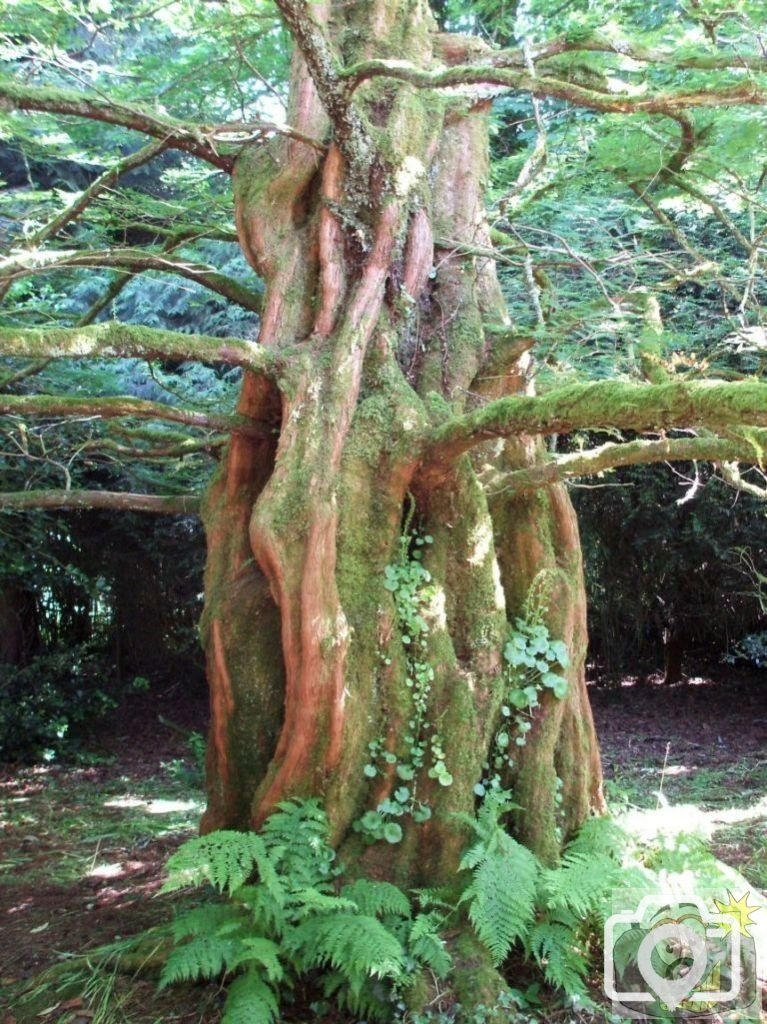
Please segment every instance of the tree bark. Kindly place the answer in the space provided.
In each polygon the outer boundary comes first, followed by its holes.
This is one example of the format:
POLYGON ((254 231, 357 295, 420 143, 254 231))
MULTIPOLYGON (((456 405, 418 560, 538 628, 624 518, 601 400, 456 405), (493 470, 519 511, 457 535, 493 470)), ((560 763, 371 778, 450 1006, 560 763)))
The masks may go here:
POLYGON ((491 399, 526 393, 526 345, 519 348, 500 374, 490 325, 509 323, 492 260, 467 254, 491 246, 483 214, 489 103, 470 89, 444 96, 378 80, 358 88, 352 109, 322 55, 338 46, 347 62, 398 52, 429 68, 437 33, 426 3, 312 4, 280 3, 300 46, 294 59, 289 120, 298 135, 334 138, 325 154, 294 136, 243 152, 235 166, 236 221, 243 250, 266 284, 259 341, 261 351, 275 354, 273 380, 247 373, 238 413, 259 428, 235 434, 203 508, 209 546, 203 631, 210 675, 212 719, 208 758, 208 807, 202 828, 256 826, 285 797, 321 794, 346 861, 407 886, 451 881, 467 838, 452 812, 473 812, 478 784, 496 732, 507 681, 502 652, 511 627, 541 575, 553 581, 546 619, 551 635, 566 642, 571 656, 568 697, 543 701, 528 740, 507 781, 522 807, 514 824, 518 835, 547 862, 556 862, 562 839, 602 805, 600 763, 583 673, 586 644, 585 603, 577 526, 567 494, 559 484, 532 494, 493 496, 486 466, 512 471, 529 467, 538 443, 525 437, 487 443, 467 455, 468 443, 431 458, 424 440, 491 399), (409 780, 411 804, 431 811, 428 822, 406 814, 399 844, 367 843, 353 825, 403 783, 398 773, 420 741, 429 749, 409 780), (419 539, 430 580, 418 609, 424 633, 409 637, 386 574, 419 539), (413 695, 418 665, 432 673, 419 713, 413 695), (451 782, 429 771, 443 756, 451 782), (362 769, 377 757, 373 779, 362 769))
MULTIPOLYGON (((399 84, 371 82, 356 90, 352 111, 322 54, 343 45, 345 61, 401 51, 426 67, 434 63, 435 26, 426 3, 316 4, 279 3, 300 43, 293 64, 289 121, 297 133, 242 152, 234 168, 236 221, 243 252, 265 282, 258 356, 273 372, 246 371, 237 415, 252 428, 234 433, 202 510, 208 541, 203 630, 211 694, 211 723, 207 760, 208 805, 201 828, 258 827, 281 800, 321 795, 346 868, 407 886, 453 883, 468 836, 454 812, 471 813, 499 725, 508 679, 503 653, 513 623, 541 572, 555 580, 546 619, 552 635, 568 644, 571 660, 568 697, 542 701, 525 749, 505 781, 522 807, 513 825, 519 837, 548 863, 556 863, 562 840, 602 805, 599 755, 584 682, 585 604, 577 525, 562 486, 521 497, 494 498, 485 479, 486 462, 517 470, 528 466, 537 441, 517 438, 432 457, 429 441, 441 428, 491 399, 526 392, 525 346, 499 376, 490 325, 509 323, 492 260, 465 254, 490 243, 484 212, 489 102, 470 91, 442 97, 399 84), (360 822, 405 787, 408 794, 398 842, 373 841, 360 822), (414 597, 415 634, 392 587, 392 571, 410 572, 418 548, 427 581, 414 597), (332 137, 326 153, 300 140, 332 137), (494 367, 492 388, 481 384, 488 365, 494 367)), ((502 982, 485 957, 481 998, 492 1000, 502 982)), ((474 942, 454 978, 476 976, 481 957, 474 942)))

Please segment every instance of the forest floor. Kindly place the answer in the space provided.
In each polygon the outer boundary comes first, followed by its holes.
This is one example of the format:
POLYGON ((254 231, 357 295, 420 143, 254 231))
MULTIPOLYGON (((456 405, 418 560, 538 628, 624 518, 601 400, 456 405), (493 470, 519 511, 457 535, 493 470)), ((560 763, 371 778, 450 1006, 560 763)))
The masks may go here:
MULTIPOLYGON (((216 985, 158 992, 152 980, 125 979, 108 966, 98 970, 79 961, 67 970, 68 959, 166 922, 172 917, 172 898, 160 894, 166 857, 195 831, 203 803, 200 766, 190 751, 189 734, 204 731, 206 712, 204 696, 190 700, 173 691, 161 696, 134 695, 101 730, 101 742, 88 763, 72 767, 52 765, 0 769, 0 1024, 152 1024, 211 1024, 219 1018, 222 998, 216 985), (41 983, 49 967, 60 973, 41 983)), ((591 695, 603 752, 608 800, 637 830, 673 827, 708 835, 718 857, 739 870, 753 887, 767 890, 767 706, 764 674, 729 674, 725 678, 694 678, 674 687, 625 680, 610 689, 592 687, 591 695)), ((561 1022, 577 1019, 571 1013, 555 1016, 561 1022)))

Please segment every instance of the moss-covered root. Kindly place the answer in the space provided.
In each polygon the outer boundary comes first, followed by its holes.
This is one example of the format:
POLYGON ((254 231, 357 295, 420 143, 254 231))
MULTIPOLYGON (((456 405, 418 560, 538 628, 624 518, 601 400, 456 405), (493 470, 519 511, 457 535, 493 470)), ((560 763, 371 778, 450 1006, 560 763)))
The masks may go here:
POLYGON ((456 938, 452 950, 454 965, 449 979, 455 1003, 456 1015, 455 1020, 461 1024, 467 1024, 476 1019, 478 1007, 483 1007, 490 1011, 499 1004, 500 997, 508 991, 508 986, 500 973, 493 965, 488 951, 468 928, 456 938))

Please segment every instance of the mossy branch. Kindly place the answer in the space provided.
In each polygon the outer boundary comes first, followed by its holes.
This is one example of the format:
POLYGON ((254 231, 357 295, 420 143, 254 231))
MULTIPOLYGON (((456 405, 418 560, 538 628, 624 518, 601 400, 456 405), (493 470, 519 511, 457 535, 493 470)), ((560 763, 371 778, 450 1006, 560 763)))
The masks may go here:
MULTIPOLYGON (((754 444, 744 439, 703 436, 705 437, 664 438, 653 440, 644 439, 622 443, 608 443, 590 450, 562 455, 540 465, 507 473, 496 490, 507 492, 521 492, 579 477, 592 476, 622 466, 648 464, 667 461, 694 461, 727 462, 728 468, 733 461, 752 463, 759 461, 754 444)), ((762 443, 767 450, 767 431, 756 431, 751 433, 762 435, 762 443)), ((722 476, 727 482, 731 482, 723 467, 722 476)))
POLYGON ((36 509, 99 509, 146 512, 156 514, 199 515, 200 499, 198 495, 186 494, 165 496, 134 493, 87 490, 62 490, 50 489, 0 493, 0 510, 18 511, 36 509))
POLYGON ((499 399, 438 429, 433 433, 426 460, 436 464, 452 460, 476 445, 493 438, 526 435, 565 433, 573 430, 611 428, 641 432, 703 427, 715 430, 726 430, 740 426, 767 427, 767 384, 756 381, 725 382, 717 381, 680 382, 646 385, 615 381, 597 381, 558 388, 538 397, 516 396, 499 399))
MULTIPOLYGON (((565 53, 595 52, 613 54, 646 64, 664 65, 680 70, 716 70, 739 69, 755 71, 767 71, 767 57, 761 54, 746 54, 739 52, 716 54, 704 51, 684 56, 672 52, 644 47, 625 37, 608 36, 597 33, 589 38, 576 40, 566 39, 552 40, 538 47, 531 47, 530 56, 535 63, 544 62, 565 53)), ((525 67, 525 55, 519 50, 501 50, 487 53, 486 60, 497 67, 525 67)))
POLYGON ((361 62, 346 69, 342 75, 353 88, 372 78, 384 77, 408 83, 416 88, 439 89, 473 85, 490 86, 528 93, 537 98, 553 98, 569 102, 577 106, 609 113, 643 113, 673 116, 679 112, 698 107, 723 107, 745 105, 764 105, 767 100, 767 92, 751 79, 728 88, 641 94, 637 95, 598 91, 570 81, 545 75, 531 75, 527 70, 480 65, 464 65, 431 71, 404 62, 378 59, 361 62))
POLYGON ((67 225, 80 216, 90 204, 128 172, 144 165, 166 150, 168 144, 163 140, 150 143, 116 163, 102 174, 85 189, 53 219, 43 226, 30 237, 24 240, 24 248, 36 248, 57 235, 67 225))
POLYGON ((220 153, 210 139, 206 138, 204 126, 188 125, 131 104, 126 104, 96 96, 87 96, 76 90, 32 85, 0 77, 0 111, 31 111, 73 116, 121 126, 160 139, 169 148, 181 149, 231 173, 234 161, 231 155, 220 153))
POLYGON ((54 251, 42 253, 38 251, 22 254, 0 263, 0 279, 7 282, 64 268, 115 268, 136 273, 155 271, 179 275, 211 290, 250 311, 260 312, 262 304, 261 296, 227 276, 213 270, 205 264, 179 259, 173 259, 166 255, 134 249, 116 249, 80 253, 71 251, 61 252, 54 251))
POLYGON ((179 423, 198 428, 235 433, 257 439, 271 437, 266 427, 241 416, 218 416, 151 401, 127 397, 93 399, 75 398, 52 395, 0 395, 0 415, 56 419, 84 418, 103 419, 123 417, 157 420, 179 423))
POLYGON ((233 338, 224 339, 206 335, 190 335, 113 321, 88 326, 67 328, 0 328, 0 355, 39 360, 55 358, 77 359, 84 358, 136 358, 148 360, 172 360, 193 361, 205 364, 223 364, 242 367, 260 375, 271 377, 275 372, 277 364, 271 353, 255 343, 233 338))

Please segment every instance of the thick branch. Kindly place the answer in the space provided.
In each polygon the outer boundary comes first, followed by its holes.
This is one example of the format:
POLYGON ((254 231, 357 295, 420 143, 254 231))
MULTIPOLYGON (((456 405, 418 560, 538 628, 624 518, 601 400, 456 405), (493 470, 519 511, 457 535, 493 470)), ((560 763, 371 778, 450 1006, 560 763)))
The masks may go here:
POLYGON ((41 417, 52 419, 77 417, 82 418, 105 419, 120 417, 160 420, 224 432, 234 432, 257 438, 271 436, 266 428, 240 416, 217 416, 155 402, 127 397, 92 399, 73 398, 51 395, 0 395, 0 415, 41 417))
POLYGON ((149 360, 173 360, 194 361, 206 364, 224 364, 243 367, 259 374, 271 376, 275 372, 276 362, 273 355, 255 343, 237 339, 223 339, 209 336, 189 335, 113 321, 88 326, 68 328, 0 328, 0 355, 38 360, 53 358, 137 358, 149 360))
POLYGON ((767 99, 767 92, 751 80, 721 90, 703 89, 690 92, 675 92, 633 95, 598 91, 561 79, 539 75, 531 76, 528 71, 472 65, 464 65, 436 71, 428 71, 403 62, 384 60, 369 60, 350 67, 343 74, 354 88, 370 78, 385 77, 405 82, 417 88, 451 88, 470 85, 495 86, 528 93, 539 98, 555 98, 586 108, 615 113, 654 113, 672 116, 678 112, 697 107, 719 107, 743 105, 763 105, 767 99))
POLYGON ((205 265, 190 261, 172 259, 167 256, 133 249, 119 249, 79 253, 68 251, 63 253, 59 252, 24 254, 0 264, 0 278, 8 281, 64 268, 77 268, 81 267, 126 269, 132 272, 153 271, 173 273, 193 281, 254 312, 259 312, 262 304, 261 296, 228 277, 215 271, 205 265))
POLYGON ((598 381, 559 388, 539 397, 518 396, 503 398, 437 429, 433 435, 427 460, 438 462, 453 459, 477 444, 495 437, 563 433, 579 429, 615 428, 640 432, 702 427, 720 430, 741 426, 767 427, 767 384, 754 381, 727 382, 705 381, 645 385, 614 381, 598 381))
POLYGON ((87 97, 75 90, 23 84, 4 78, 0 80, 0 111, 24 110, 74 116, 122 126, 162 140, 167 147, 186 151, 228 172, 232 170, 234 157, 220 153, 205 136, 203 127, 185 125, 167 117, 162 118, 147 110, 97 97, 87 97))
POLYGON ((0 510, 56 509, 103 509, 136 511, 164 514, 198 515, 201 501, 197 495, 189 494, 165 496, 120 492, 85 490, 32 490, 17 492, 0 493, 0 510))
MULTIPOLYGON (((506 474, 502 480, 501 490, 519 492, 553 484, 572 478, 593 475, 622 466, 648 464, 667 461, 713 461, 736 460, 744 462, 759 462, 759 454, 755 446, 744 439, 705 436, 707 437, 664 438, 656 440, 639 440, 623 443, 608 443, 594 449, 562 455, 546 463, 506 474)), ((767 434, 755 431, 761 436, 761 442, 767 449, 767 434)))

